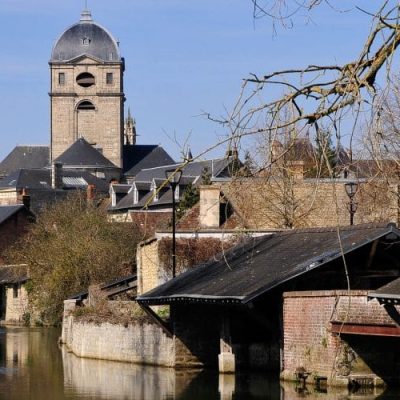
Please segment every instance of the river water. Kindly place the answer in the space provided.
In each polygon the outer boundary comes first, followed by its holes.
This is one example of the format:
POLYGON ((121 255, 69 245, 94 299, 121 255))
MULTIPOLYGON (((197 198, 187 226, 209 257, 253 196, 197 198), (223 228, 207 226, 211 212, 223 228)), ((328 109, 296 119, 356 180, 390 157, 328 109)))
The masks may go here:
POLYGON ((241 374, 234 376, 219 376, 216 372, 176 371, 172 369, 148 367, 122 363, 78 358, 57 345, 59 330, 40 328, 0 328, 0 399, 15 400, 56 400, 67 399, 72 400, 101 399, 126 400, 130 399, 147 400, 239 400, 265 399, 276 400, 294 400, 306 398, 310 400, 353 399, 400 399, 400 392, 372 390, 350 394, 347 390, 329 390, 325 392, 318 392, 312 387, 300 389, 294 384, 281 384, 278 379, 261 373, 255 374, 241 374))

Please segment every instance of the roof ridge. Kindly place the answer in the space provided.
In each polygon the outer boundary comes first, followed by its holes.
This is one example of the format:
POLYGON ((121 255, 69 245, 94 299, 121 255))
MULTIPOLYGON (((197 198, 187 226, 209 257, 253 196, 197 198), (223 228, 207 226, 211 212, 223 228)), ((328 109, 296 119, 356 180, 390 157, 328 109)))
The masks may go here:
POLYGON ((338 229, 341 231, 364 230, 369 229, 384 228, 393 227, 398 228, 393 222, 388 221, 386 222, 367 223, 348 226, 337 226, 317 227, 301 228, 291 229, 279 232, 277 232, 277 235, 283 235, 303 233, 313 233, 332 232, 338 229))

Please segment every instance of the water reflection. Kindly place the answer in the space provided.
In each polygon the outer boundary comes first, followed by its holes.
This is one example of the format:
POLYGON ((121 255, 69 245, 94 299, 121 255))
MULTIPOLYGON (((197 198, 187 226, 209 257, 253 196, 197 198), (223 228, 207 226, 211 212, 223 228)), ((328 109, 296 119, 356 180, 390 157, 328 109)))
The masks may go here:
POLYGON ((82 359, 71 354, 62 349, 64 372, 64 384, 67 394, 79 393, 80 395, 102 399, 158 399, 162 400, 175 398, 190 382, 197 373, 195 372, 184 372, 177 375, 173 369, 167 368, 159 368, 139 366, 127 363, 87 359, 82 359))
POLYGON ((255 374, 239 374, 235 376, 223 376, 211 371, 190 371, 132 365, 133 364, 79 358, 57 347, 58 330, 52 329, 0 328, 0 399, 15 400, 29 399, 76 400, 98 399, 181 400, 253 400, 257 399, 284 400, 334 400, 354 399, 367 400, 391 400, 400 398, 400 392, 378 389, 368 389, 351 394, 345 389, 316 390, 312 384, 303 388, 290 383, 281 384, 276 377, 269 377, 263 373, 255 374))

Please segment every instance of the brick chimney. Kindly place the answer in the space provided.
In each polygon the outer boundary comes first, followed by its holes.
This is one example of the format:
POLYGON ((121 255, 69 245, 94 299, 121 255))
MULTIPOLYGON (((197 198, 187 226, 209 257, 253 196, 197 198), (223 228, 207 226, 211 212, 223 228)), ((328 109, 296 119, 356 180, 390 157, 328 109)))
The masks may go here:
POLYGON ((63 187, 62 174, 62 163, 58 162, 53 162, 52 167, 51 180, 52 178, 52 188, 55 189, 62 189, 63 187))
POLYGON ((199 216, 200 228, 215 229, 219 228, 220 222, 220 187, 216 185, 201 185, 200 188, 200 214, 199 216))
POLYGON ((88 184, 87 189, 87 201, 90 202, 94 200, 95 196, 95 192, 96 186, 92 184, 88 184))

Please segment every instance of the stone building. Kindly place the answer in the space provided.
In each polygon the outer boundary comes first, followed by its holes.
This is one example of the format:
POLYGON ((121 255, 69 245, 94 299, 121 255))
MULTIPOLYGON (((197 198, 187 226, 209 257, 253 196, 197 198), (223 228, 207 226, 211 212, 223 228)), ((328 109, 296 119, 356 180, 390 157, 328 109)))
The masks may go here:
POLYGON ((144 307, 165 305, 170 307, 169 329, 174 333, 176 355, 174 366, 181 367, 190 365, 219 367, 220 372, 230 372, 248 369, 264 369, 281 373, 282 378, 293 380, 302 371, 313 379, 339 385, 359 385, 398 384, 399 364, 398 294, 389 302, 392 309, 380 306, 376 300, 368 302, 367 298, 387 297, 388 288, 383 295, 379 294, 381 286, 391 282, 399 276, 398 256, 400 231, 392 224, 382 225, 362 225, 344 228, 322 228, 293 230, 249 239, 184 273, 162 285, 139 295, 136 300, 144 307))
POLYGON ((53 48, 50 61, 51 81, 50 93, 51 109, 51 159, 54 160, 78 139, 83 137, 91 144, 101 150, 105 156, 118 167, 122 167, 123 127, 123 107, 125 98, 123 88, 124 60, 121 56, 118 44, 111 34, 104 28, 94 22, 90 12, 86 10, 82 12, 80 21, 70 27, 62 33, 53 48))

